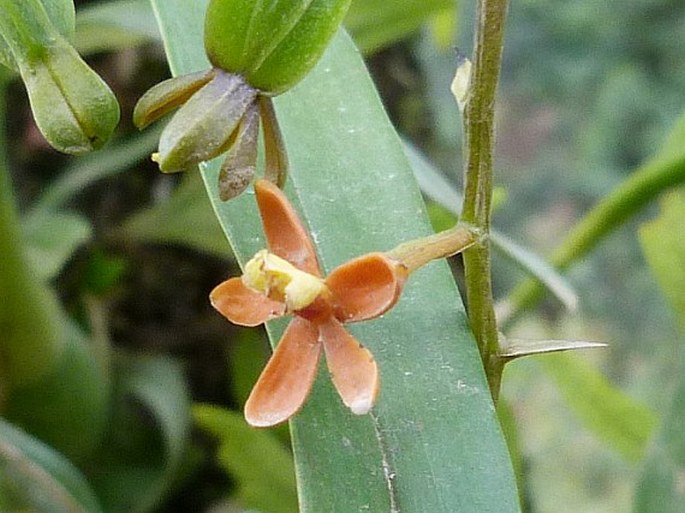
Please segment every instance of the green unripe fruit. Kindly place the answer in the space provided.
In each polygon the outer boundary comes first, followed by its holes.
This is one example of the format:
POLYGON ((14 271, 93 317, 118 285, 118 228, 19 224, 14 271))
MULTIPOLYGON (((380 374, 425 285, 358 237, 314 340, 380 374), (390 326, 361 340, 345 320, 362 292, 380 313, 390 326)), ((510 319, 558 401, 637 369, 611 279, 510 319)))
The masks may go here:
POLYGON ((250 85, 269 95, 276 95, 286 91, 302 79, 318 61, 338 28, 352 0, 210 0, 205 20, 205 48, 209 59, 212 64, 229 72, 241 74, 250 85))

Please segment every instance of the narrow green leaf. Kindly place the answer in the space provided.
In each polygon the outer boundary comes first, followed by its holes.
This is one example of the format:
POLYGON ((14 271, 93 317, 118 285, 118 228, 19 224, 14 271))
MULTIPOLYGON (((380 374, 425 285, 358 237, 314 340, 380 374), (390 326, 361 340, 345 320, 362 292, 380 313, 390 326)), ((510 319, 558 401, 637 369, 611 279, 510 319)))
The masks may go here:
POLYGON ((685 111, 672 127, 659 151, 657 153, 657 158, 666 160, 677 157, 683 154, 685 146, 685 111))
MULTIPOLYGON (((637 485, 633 513, 678 513, 682 511, 685 503, 685 488, 683 484, 685 464, 685 438, 683 434, 683 425, 685 425, 685 372, 681 372, 680 379, 674 391, 671 407, 665 418, 655 442, 650 448, 637 485)), ((685 371, 685 365, 680 367, 685 371)))
POLYGON ((47 187, 43 195, 35 202, 29 215, 36 215, 41 212, 48 213, 56 210, 71 198, 99 180, 112 176, 130 169, 133 165, 142 160, 149 157, 156 148, 160 133, 159 126, 125 140, 116 142, 101 151, 96 155, 86 155, 76 160, 64 169, 58 178, 47 187))
POLYGON ((218 464, 238 482, 237 494, 244 506, 266 513, 294 513, 298 511, 298 507, 292 456, 272 432, 253 429, 246 424, 242 415, 232 411, 208 405, 195 405, 193 409, 193 416, 196 424, 202 429, 218 439, 219 446, 217 456, 218 464))
POLYGON ((29 511, 39 513, 56 513, 60 512, 81 513, 98 513, 102 511, 95 496, 87 482, 77 469, 63 456, 50 447, 33 438, 0 418, 0 511, 9 512, 29 511))
POLYGON ((540 362, 548 373, 555 381, 566 401, 574 412, 595 435, 617 451, 627 460, 636 461, 642 457, 648 440, 652 434, 657 422, 655 414, 646 407, 625 394, 608 382, 606 378, 585 361, 575 355, 565 354, 550 354, 540 358, 540 362))
POLYGON ((500 356, 509 360, 525 356, 574 350, 599 348, 606 347, 606 343, 590 341, 574 340, 534 340, 508 339, 499 352, 500 356))
POLYGON ((156 507, 174 480, 188 440, 190 421, 190 401, 183 374, 179 366, 171 359, 160 357, 139 357, 119 355, 115 375, 117 380, 113 402, 114 410, 103 450, 98 459, 99 465, 91 473, 90 479, 108 512, 139 513, 150 511, 156 507))
POLYGON ((203 183, 198 172, 186 174, 182 183, 167 200, 147 209, 141 210, 125 221, 116 233, 126 238, 148 242, 183 244, 225 258, 230 255, 230 248, 209 203, 203 183))
POLYGON ((76 214, 61 212, 50 213, 43 211, 27 217, 23 220, 23 228, 27 249, 27 255, 33 268, 40 278, 47 281, 55 277, 79 247, 91 238, 92 229, 88 221, 82 216, 76 214))
POLYGON ((370 53, 405 37, 418 29, 430 16, 449 8, 455 6, 454 0, 356 0, 352 4, 345 20, 345 24, 359 47, 366 53, 370 53))
POLYGON ((79 53, 84 54, 106 51, 113 51, 133 47, 148 41, 160 39, 153 13, 148 0, 116 0, 86 5, 78 10, 76 21, 76 32, 74 40, 74 44, 79 53))
MULTIPOLYGON (((373 351, 380 366, 382 388, 378 404, 371 415, 356 417, 343 407, 323 371, 304 410, 291 422, 302 512, 387 511, 449 513, 456 511, 506 512, 519 510, 512 469, 490 397, 477 350, 448 267, 442 262, 429 266, 413 275, 398 306, 380 320, 351 326, 350 331, 373 351)), ((293 171, 288 191, 310 227, 325 271, 365 251, 388 249, 405 240, 431 233, 422 202, 400 142, 387 120, 364 65, 345 34, 338 34, 317 67, 301 84, 275 101, 293 171)), ((173 73, 187 73, 208 67, 202 48, 202 2, 189 3, 181 0, 153 0, 173 73)), ((211 163, 202 171, 213 205, 242 263, 264 244, 252 194, 246 194, 226 204, 218 201, 217 163, 211 163)), ((271 327, 272 340, 277 340, 282 323, 271 327)))
POLYGON ((47 443, 72 459, 81 460, 90 455, 101 439, 105 426, 108 409, 108 385, 106 376, 86 336, 64 313, 60 312, 62 316, 62 336, 65 346, 49 372, 32 382, 13 387, 3 406, 3 415, 9 420, 47 443))
POLYGON ((669 194, 662 198, 661 205, 661 213, 659 217, 642 225, 639 232, 641 244, 649 265, 664 295, 671 304, 683 331, 685 331, 685 275, 682 271, 685 267, 685 239, 682 228, 685 217, 685 189, 680 189, 669 194))
MULTIPOLYGON (((570 283, 551 265, 538 255, 520 245, 508 237, 492 229, 491 234, 491 240, 493 247, 542 284, 559 299, 566 308, 572 311, 577 307, 578 298, 570 283)), ((410 143, 406 142, 404 148, 417 180, 424 194, 456 215, 458 215, 462 204, 462 195, 450 181, 428 161, 426 157, 410 143)), ((503 312, 508 308, 507 303, 498 305, 498 313, 503 312)))

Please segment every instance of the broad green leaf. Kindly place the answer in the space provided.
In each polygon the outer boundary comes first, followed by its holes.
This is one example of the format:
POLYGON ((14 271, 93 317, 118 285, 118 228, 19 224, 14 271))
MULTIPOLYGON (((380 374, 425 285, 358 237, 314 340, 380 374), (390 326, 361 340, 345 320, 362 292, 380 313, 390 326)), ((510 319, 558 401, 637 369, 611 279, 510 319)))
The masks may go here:
MULTIPOLYGON (((492 404, 475 343, 469 330, 458 292, 445 262, 437 262, 417 272, 410 280, 398 306, 382 318, 350 327, 350 331, 374 353, 381 370, 382 391, 377 405, 371 415, 356 417, 344 408, 323 371, 303 411, 291 421, 301 512, 387 511, 449 513, 456 511, 500 512, 519 511, 512 468, 492 404)), ((358 53, 344 33, 339 33, 312 74, 292 90, 275 100, 293 170, 287 191, 309 225, 325 271, 365 251, 388 249, 403 241, 431 233, 421 198, 398 138, 389 123, 358 53)), ((202 3, 177 0, 153 0, 173 74, 196 72, 208 66, 202 50, 202 3)), ((264 245, 253 197, 248 193, 229 203, 218 202, 216 162, 202 170, 214 207, 241 263, 264 245)), ((277 340, 282 323, 270 327, 272 340, 277 340)))
POLYGON ((298 511, 296 490, 292 456, 272 432, 253 429, 246 424, 242 415, 232 411, 208 405, 197 405, 192 408, 195 422, 200 428, 218 439, 217 462, 238 484, 237 494, 244 506, 265 513, 294 513, 298 511))
POLYGON ((100 441, 105 427, 108 405, 108 385, 104 369, 99 367, 97 358, 84 333, 68 319, 64 319, 64 328, 65 348, 49 373, 32 383, 12 388, 3 410, 3 415, 8 419, 52 446, 70 458, 76 460, 89 456, 100 441))
POLYGON ((212 208, 198 172, 185 175, 184 181, 167 200, 133 215, 116 232, 126 238, 149 242, 182 244, 226 258, 230 255, 230 248, 218 222, 212 214, 212 208))
POLYGON ((685 333, 685 274, 681 271, 685 270, 685 239, 682 228, 685 217, 685 189, 681 189, 670 193, 661 200, 661 213, 659 217, 647 223, 643 224, 639 231, 641 244, 649 265, 663 293, 673 308, 682 329, 685 333))
POLYGON ((415 31, 433 15, 441 12, 451 7, 456 9, 454 0, 356 0, 352 3, 345 20, 345 25, 350 32, 357 45, 366 53, 370 53, 401 39, 415 31))
POLYGON ((63 456, 50 447, 25 433, 4 420, 0 419, 0 511, 11 512, 58 513, 64 512, 79 513, 98 513, 102 511, 95 496, 81 473, 63 456))
POLYGON ((157 29, 153 13, 148 0, 117 0, 86 5, 78 11, 76 21, 76 31, 74 44, 78 51, 83 54, 105 51, 113 51, 133 47, 150 40, 158 40, 160 36, 157 29))
POLYGON ((633 513, 678 513, 682 511, 685 503, 685 486, 683 486, 683 472, 685 468, 685 438, 683 434, 683 425, 685 425, 685 371, 685 366, 681 366, 681 373, 679 382, 674 391, 671 407, 663 422, 658 436, 651 446, 643 467, 636 489, 633 513))
POLYGON ((47 281, 56 277, 66 263, 80 246, 90 239, 92 232, 89 222, 81 215, 63 212, 50 212, 42 211, 33 215, 27 216, 23 223, 24 234, 27 247, 27 255, 33 268, 40 278, 47 281))
POLYGON ((99 465, 90 473, 90 479, 107 512, 135 513, 151 511, 158 505, 175 478, 188 440, 190 421, 190 400, 181 368, 171 359, 162 357, 118 356, 115 371, 116 380, 113 401, 113 412, 108 434, 98 459, 99 465))
POLYGON ((647 443, 653 432, 657 422, 655 414, 646 407, 625 394, 608 382, 605 377, 584 360, 572 354, 549 354, 539 358, 540 363, 555 381, 561 393, 572 410, 596 436, 621 454, 627 460, 638 461, 644 453, 647 443))
POLYGON ((685 146, 685 113, 683 113, 671 129, 666 138, 657 155, 657 158, 666 160, 672 157, 676 157, 683 154, 685 146))

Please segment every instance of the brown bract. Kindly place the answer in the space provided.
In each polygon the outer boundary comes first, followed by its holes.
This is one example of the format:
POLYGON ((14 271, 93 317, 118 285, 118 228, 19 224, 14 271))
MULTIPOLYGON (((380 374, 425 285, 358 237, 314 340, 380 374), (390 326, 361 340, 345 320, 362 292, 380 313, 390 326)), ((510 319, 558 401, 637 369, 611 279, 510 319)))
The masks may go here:
MULTIPOLYGON (((354 414, 365 414, 373 407, 378 391, 378 369, 373 357, 344 327, 344 323, 362 321, 380 316, 397 302, 407 275, 406 267, 381 252, 360 256, 334 269, 323 282, 326 287, 304 308, 288 312, 283 297, 283 289, 259 291, 247 286, 244 278, 236 277, 221 283, 210 294, 212 305, 233 323, 245 326, 255 326, 292 312, 294 316, 245 404, 245 417, 250 425, 262 427, 271 426, 285 421, 300 410, 315 380, 322 350, 333 382, 344 403, 354 414)), ((296 212, 282 191, 270 182, 259 179, 254 185, 269 251, 301 271, 318 278, 322 276, 313 245, 296 212)))

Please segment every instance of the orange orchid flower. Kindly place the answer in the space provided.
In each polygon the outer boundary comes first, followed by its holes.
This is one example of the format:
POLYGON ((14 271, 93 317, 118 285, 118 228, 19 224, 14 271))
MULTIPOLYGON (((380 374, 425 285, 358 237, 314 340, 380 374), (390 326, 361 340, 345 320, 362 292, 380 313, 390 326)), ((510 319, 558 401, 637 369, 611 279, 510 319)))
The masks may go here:
POLYGON ((254 387, 245 405, 245 418, 250 425, 261 427, 271 426, 287 420, 301 409, 316 378, 319 359, 323 349, 333 383, 344 403, 355 414, 365 414, 373 407, 378 390, 378 370, 372 354, 344 328, 343 323, 362 321, 380 316, 397 302, 408 273, 404 265, 380 252, 363 255, 339 266, 323 279, 313 244, 297 214, 282 191, 266 180, 258 180, 254 186, 268 246, 247 263, 243 277, 234 277, 218 285, 210 294, 212 306, 236 325, 257 326, 269 320, 288 314, 295 315, 254 387))

